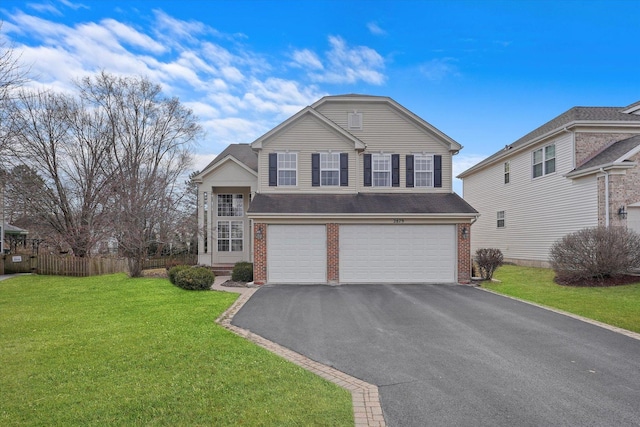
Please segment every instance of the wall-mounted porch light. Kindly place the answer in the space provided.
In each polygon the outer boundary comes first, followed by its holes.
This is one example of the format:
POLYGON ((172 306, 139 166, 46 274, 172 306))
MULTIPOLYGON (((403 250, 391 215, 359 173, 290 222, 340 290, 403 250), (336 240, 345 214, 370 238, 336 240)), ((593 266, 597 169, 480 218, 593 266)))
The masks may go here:
POLYGON ((263 238, 263 230, 262 226, 258 226, 256 230, 256 239, 258 240, 262 240, 263 238))
POLYGON ((463 239, 467 239, 468 235, 468 231, 466 226, 463 226, 461 231, 461 235, 463 239))
POLYGON ((621 206, 618 210, 618 215, 620 219, 626 219, 627 217, 627 211, 625 210, 625 206, 621 206))

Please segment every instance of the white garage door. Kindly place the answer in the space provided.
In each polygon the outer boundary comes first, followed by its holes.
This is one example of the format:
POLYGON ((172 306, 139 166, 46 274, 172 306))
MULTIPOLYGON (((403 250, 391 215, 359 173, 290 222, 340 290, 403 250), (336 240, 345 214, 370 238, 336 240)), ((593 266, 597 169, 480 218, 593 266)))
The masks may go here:
POLYGON ((456 234, 454 225, 345 225, 340 227, 340 283, 450 283, 455 281, 456 273, 456 234))
POLYGON ((326 283, 326 255, 327 251, 326 242, 326 227, 322 225, 269 225, 267 232, 267 282, 272 283, 326 283))

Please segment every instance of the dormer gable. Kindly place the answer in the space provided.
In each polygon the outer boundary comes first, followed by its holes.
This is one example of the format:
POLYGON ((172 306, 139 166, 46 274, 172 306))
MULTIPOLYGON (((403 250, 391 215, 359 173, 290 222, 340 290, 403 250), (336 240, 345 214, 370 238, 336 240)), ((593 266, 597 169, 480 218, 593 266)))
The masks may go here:
POLYGON ((305 118, 310 117, 316 120, 328 129, 339 135, 347 141, 353 144, 354 150, 364 150, 366 147, 362 141, 347 131, 312 108, 308 106, 303 109, 299 112, 251 143, 251 148, 255 150, 260 150, 272 140, 282 133, 294 126, 305 118))

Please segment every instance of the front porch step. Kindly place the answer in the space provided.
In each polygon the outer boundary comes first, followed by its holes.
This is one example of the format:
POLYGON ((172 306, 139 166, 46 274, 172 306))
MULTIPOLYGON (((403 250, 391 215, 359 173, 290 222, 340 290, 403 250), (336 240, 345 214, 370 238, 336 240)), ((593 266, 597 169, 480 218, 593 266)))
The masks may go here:
POLYGON ((234 265, 235 264, 216 264, 210 267, 210 268, 213 273, 218 277, 223 276, 231 276, 234 265))

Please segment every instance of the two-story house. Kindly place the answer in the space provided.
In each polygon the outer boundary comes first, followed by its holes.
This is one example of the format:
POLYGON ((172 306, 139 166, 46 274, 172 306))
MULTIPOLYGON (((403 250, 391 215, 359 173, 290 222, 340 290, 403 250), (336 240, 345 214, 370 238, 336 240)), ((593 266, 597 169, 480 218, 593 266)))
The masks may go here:
POLYGON ((325 97, 291 117, 249 145, 231 145, 194 179, 199 185, 199 221, 202 232, 199 243, 199 263, 210 265, 246 260, 254 262, 255 283, 462 283, 470 281, 470 225, 479 214, 452 190, 452 157, 463 147, 449 137, 389 97, 347 95, 325 97))
POLYGON ((472 251, 482 247, 501 248, 506 260, 523 265, 548 266, 549 251, 554 242, 566 235, 587 227, 617 225, 626 226, 640 233, 640 101, 627 107, 574 107, 524 136, 459 175, 463 182, 463 197, 482 214, 473 226, 472 251))

